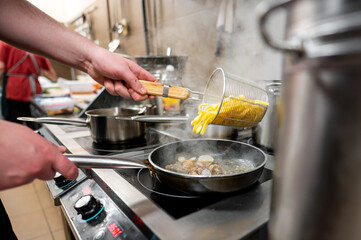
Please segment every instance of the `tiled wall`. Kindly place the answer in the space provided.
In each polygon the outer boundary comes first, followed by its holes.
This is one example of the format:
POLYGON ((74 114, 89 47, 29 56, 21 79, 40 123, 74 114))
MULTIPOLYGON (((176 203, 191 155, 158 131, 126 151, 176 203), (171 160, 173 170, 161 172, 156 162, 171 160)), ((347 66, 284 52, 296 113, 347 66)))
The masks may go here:
MULTIPOLYGON (((212 72, 217 67, 222 67, 227 71, 248 78, 256 80, 269 80, 281 78, 281 72, 282 58, 281 54, 271 49, 264 44, 259 33, 256 12, 256 7, 260 0, 234 0, 234 6, 233 29, 232 33, 217 30, 217 20, 222 2, 221 0, 147 0, 147 6, 150 54, 165 55, 167 46, 172 46, 174 55, 188 55, 188 60, 183 85, 192 89, 201 90, 212 72), (215 56, 217 40, 222 47, 219 56, 215 56)), ((130 55, 146 55, 144 32, 143 28, 142 5, 140 0, 109 0, 111 21, 114 21, 114 12, 117 8, 113 1, 119 1, 118 17, 128 19, 131 33, 127 36, 120 36, 121 44, 119 52, 130 55)), ((271 35, 281 39, 284 33, 285 15, 281 13, 271 18, 267 27, 271 35)), ((113 33, 113 38, 117 36, 113 33)))

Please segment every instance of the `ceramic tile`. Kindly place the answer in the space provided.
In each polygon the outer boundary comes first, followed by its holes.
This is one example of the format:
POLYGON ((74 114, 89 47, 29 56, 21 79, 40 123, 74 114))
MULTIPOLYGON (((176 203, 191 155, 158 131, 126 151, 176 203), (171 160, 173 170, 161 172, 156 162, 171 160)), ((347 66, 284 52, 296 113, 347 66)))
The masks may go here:
POLYGON ((42 190, 43 191, 38 191, 37 194, 38 197, 42 208, 45 209, 49 208, 54 207, 54 201, 49 191, 46 188, 46 191, 42 190))
POLYGON ((22 195, 26 196, 27 195, 35 192, 35 190, 32 183, 30 183, 28 184, 14 188, 13 188, 6 190, 0 191, 0 198, 8 197, 9 198, 18 197, 16 196, 22 195))
POLYGON ((37 237, 36 237, 30 240, 50 240, 54 239, 51 233, 47 233, 47 234, 37 237))
POLYGON ((64 230, 60 230, 56 231, 52 232, 52 233, 54 240, 66 240, 66 236, 64 230))
POLYGON ((49 192, 46 182, 38 179, 35 179, 32 184, 33 184, 34 187, 36 192, 40 192, 42 191, 49 192))
POLYGON ((50 230, 45 218, 45 217, 42 211, 37 211, 37 212, 21 215, 23 216, 18 216, 14 217, 11 219, 13 228, 18 238, 18 239, 25 240, 29 240, 46 235, 46 234, 50 234, 50 230))
POLYGON ((18 216, 22 216, 22 215, 41 211, 41 207, 38 196, 37 195, 34 191, 29 191, 25 194, 24 195, 24 191, 14 192, 14 191, 10 193, 12 194, 6 194, 1 196, 2 201, 8 214, 10 218, 18 216))
POLYGON ((52 232, 58 230, 63 229, 63 225, 61 215, 61 211, 60 207, 55 207, 51 208, 45 209, 45 216, 48 223, 52 232))

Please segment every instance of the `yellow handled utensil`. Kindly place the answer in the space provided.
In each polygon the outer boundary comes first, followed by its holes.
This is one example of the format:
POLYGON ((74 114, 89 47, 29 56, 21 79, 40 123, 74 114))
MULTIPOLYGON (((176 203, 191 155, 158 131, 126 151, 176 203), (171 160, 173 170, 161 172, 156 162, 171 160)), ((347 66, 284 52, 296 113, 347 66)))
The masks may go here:
POLYGON ((200 100, 200 95, 203 95, 203 93, 195 91, 189 90, 189 89, 177 86, 169 85, 164 84, 156 82, 152 82, 143 80, 139 80, 144 87, 146 88, 148 96, 149 95, 160 96, 164 97, 180 99, 184 100, 190 98, 194 100, 200 100))

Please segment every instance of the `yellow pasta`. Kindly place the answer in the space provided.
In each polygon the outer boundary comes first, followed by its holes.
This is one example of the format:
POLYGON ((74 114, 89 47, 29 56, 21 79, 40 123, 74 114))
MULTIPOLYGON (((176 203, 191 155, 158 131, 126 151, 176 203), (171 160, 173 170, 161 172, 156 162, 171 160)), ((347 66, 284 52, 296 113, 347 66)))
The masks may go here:
POLYGON ((251 127, 257 124, 263 118, 266 108, 269 104, 266 102, 259 100, 248 100, 243 96, 233 97, 235 96, 229 96, 223 100, 221 107, 220 104, 201 104, 198 109, 198 114, 191 123, 194 133, 203 135, 207 127, 210 123, 220 125, 224 125, 240 127, 251 127), (217 115, 219 108, 220 110, 217 117, 217 115))

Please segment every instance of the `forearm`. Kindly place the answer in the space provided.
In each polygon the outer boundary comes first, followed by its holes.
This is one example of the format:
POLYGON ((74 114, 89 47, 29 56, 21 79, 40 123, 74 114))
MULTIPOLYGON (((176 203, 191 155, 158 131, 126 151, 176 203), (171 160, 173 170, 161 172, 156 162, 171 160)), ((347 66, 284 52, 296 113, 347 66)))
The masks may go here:
POLYGON ((91 63, 89 54, 99 50, 99 47, 87 39, 60 24, 32 5, 28 2, 23 0, 0 0, 0 38, 15 46, 34 53, 48 57, 86 72, 88 67, 91 63))

